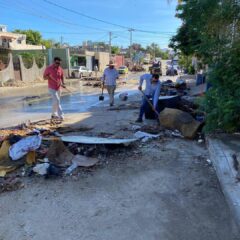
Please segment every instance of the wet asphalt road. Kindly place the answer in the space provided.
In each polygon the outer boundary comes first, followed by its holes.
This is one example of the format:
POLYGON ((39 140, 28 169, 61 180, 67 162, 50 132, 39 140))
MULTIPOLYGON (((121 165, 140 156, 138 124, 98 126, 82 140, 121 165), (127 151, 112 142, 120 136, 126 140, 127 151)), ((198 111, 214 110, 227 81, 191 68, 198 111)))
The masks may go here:
MULTIPOLYGON (((47 95, 47 87, 45 97, 38 99, 34 99, 27 101, 22 101, 14 106, 14 102, 12 102, 10 107, 1 108, 1 113, 0 128, 8 127, 17 125, 25 122, 29 120, 32 121, 36 121, 42 119, 49 119, 51 115, 51 100, 47 95)), ((90 107, 99 105, 100 103, 102 106, 108 104, 108 94, 104 93, 105 98, 104 102, 99 102, 98 98, 100 93, 100 88, 93 88, 87 91, 81 84, 73 85, 76 93, 72 94, 68 94, 61 97, 61 103, 65 116, 68 117, 74 114, 88 111, 90 107)), ((115 97, 117 97, 120 92, 129 90, 129 88, 133 89, 133 88, 137 89, 137 82, 135 88, 133 84, 130 85, 128 84, 117 89, 115 97)), ((139 79, 140 73, 130 73, 128 76, 128 80, 139 79)), ((23 94, 22 99, 25 98, 23 94)))

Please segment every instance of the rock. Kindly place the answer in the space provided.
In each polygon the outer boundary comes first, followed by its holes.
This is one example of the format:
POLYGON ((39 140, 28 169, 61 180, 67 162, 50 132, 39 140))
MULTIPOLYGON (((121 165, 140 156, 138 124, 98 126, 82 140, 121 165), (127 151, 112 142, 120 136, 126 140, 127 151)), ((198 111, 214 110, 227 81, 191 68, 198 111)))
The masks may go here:
POLYGON ((46 156, 49 160, 49 162, 56 166, 61 167, 67 167, 71 165, 72 164, 72 160, 74 157, 74 156, 63 143, 62 141, 53 141, 52 144, 51 144, 46 156))
POLYGON ((162 126, 169 129, 174 130, 176 129, 180 131, 184 137, 192 139, 195 137, 198 130, 201 125, 201 123, 195 120, 191 115, 187 113, 177 109, 166 108, 159 114, 159 118, 162 126))

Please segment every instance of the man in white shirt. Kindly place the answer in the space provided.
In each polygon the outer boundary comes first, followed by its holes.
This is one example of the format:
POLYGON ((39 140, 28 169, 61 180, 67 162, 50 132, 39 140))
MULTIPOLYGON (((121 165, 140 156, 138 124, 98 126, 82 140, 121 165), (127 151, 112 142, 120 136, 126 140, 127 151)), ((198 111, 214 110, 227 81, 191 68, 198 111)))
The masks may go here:
POLYGON ((102 77, 103 85, 105 85, 109 95, 110 102, 110 106, 113 106, 114 104, 114 94, 116 87, 116 79, 118 79, 119 75, 117 70, 113 67, 115 66, 113 62, 114 61, 110 61, 108 66, 109 67, 105 69, 102 77))
MULTIPOLYGON (((161 83, 159 79, 159 75, 157 74, 145 74, 140 77, 139 87, 137 88, 140 90, 142 90, 142 86, 144 81, 146 81, 146 87, 144 91, 145 94, 148 99, 152 98, 153 100, 153 105, 156 111, 158 111, 158 102, 160 94, 161 88, 161 83)), ((143 120, 143 116, 149 104, 145 98, 146 97, 143 97, 142 104, 140 110, 139 116, 136 122, 142 122, 143 120)))

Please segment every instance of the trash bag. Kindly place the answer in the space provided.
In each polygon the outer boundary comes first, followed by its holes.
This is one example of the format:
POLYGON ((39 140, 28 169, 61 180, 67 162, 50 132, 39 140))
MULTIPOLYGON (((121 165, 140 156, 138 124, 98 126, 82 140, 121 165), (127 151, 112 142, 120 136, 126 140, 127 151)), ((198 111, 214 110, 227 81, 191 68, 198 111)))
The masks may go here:
POLYGON ((37 135, 33 136, 30 136, 22 139, 16 143, 11 146, 9 150, 9 155, 13 161, 18 160, 27 154, 28 152, 33 151, 39 148, 41 144, 42 138, 41 136, 37 135))

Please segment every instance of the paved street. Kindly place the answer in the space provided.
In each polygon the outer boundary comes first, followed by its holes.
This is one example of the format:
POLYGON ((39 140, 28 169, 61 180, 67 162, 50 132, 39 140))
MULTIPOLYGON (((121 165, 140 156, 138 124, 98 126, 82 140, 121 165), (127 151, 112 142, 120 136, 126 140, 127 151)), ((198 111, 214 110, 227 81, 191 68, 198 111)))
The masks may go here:
MULTIPOLYGON (((25 185, 23 189, 13 192, 2 193, 0 200, 1 221, 0 228, 0 240, 11 240, 27 239, 36 240, 50 240, 54 239, 63 240, 69 239, 74 240, 126 240, 130 239, 149 240, 239 240, 239 234, 226 201, 221 190, 214 168, 206 161, 209 157, 207 150, 204 145, 197 142, 169 136, 163 136, 158 139, 143 143, 139 142, 132 147, 127 147, 108 149, 106 154, 99 154, 99 165, 87 170, 80 168, 70 177, 55 178, 47 180, 41 177, 34 176, 22 178, 25 185)), ((98 98, 95 94, 86 96, 83 103, 73 103, 81 99, 74 96, 64 98, 64 104, 68 120, 73 123, 72 128, 84 127, 92 130, 85 132, 74 132, 74 134, 96 136, 107 134, 113 137, 119 137, 132 138, 134 133, 133 129, 138 113, 138 109, 130 109, 109 111, 108 103, 101 103, 86 111, 83 106, 88 98, 91 104, 98 104, 98 98), (68 105, 70 97, 73 105, 68 105), (70 113, 77 109, 78 113, 70 113)), ((31 108, 31 117, 35 111, 37 116, 49 115, 48 110, 50 106, 45 107, 43 102, 31 108)), ((141 94, 131 94, 127 103, 136 103, 141 98, 141 94)), ((136 84, 130 87, 136 89, 136 84)), ((117 99, 117 106, 121 103, 117 99)), ((155 122, 145 123, 151 125, 155 122)))

